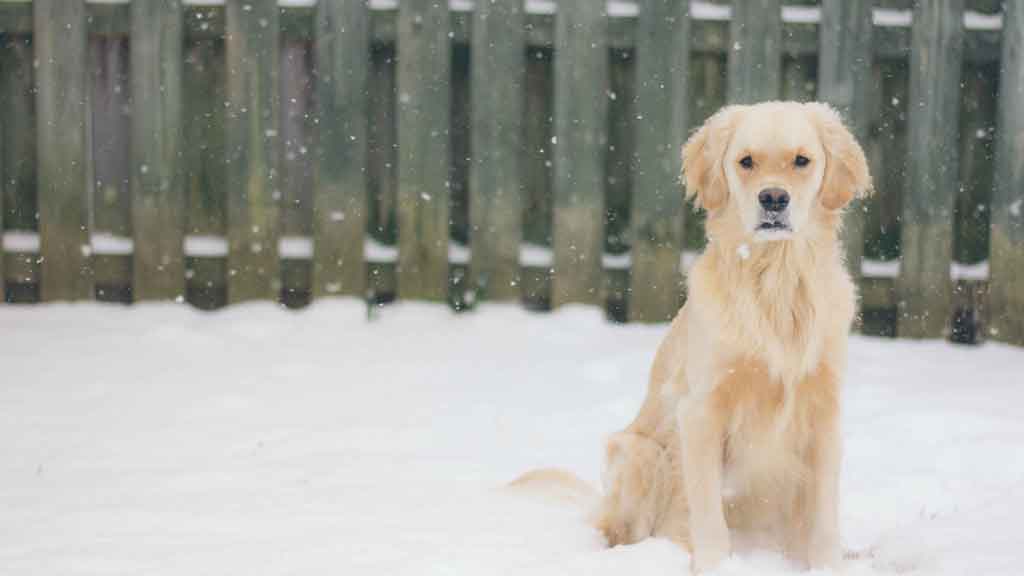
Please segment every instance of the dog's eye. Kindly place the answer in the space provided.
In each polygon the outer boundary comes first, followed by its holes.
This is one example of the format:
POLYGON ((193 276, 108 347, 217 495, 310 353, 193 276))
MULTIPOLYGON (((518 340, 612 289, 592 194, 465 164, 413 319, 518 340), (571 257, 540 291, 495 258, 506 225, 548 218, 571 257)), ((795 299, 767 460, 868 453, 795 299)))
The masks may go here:
POLYGON ((810 163, 810 159, 805 156, 801 155, 797 155, 795 159, 794 163, 796 167, 805 167, 810 163))
POLYGON ((747 155, 742 158, 739 163, 743 168, 748 170, 753 168, 753 160, 751 156, 747 155))

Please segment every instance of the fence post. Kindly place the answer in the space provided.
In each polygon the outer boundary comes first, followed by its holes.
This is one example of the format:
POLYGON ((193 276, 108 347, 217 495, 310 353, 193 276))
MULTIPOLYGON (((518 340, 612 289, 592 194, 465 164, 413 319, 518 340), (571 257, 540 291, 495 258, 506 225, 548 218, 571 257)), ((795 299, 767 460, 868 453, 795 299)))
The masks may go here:
POLYGON ((1021 2, 1011 1, 1004 4, 1002 36, 1002 54, 997 117, 997 134, 995 166, 996 185, 991 204, 990 279, 989 305, 990 315, 990 333, 995 339, 1024 345, 1024 160, 1024 58, 1024 6, 1021 2))
POLYGON ((280 292, 278 246, 279 202, 281 194, 278 181, 279 147, 279 73, 278 9, 276 0, 226 0, 226 33, 228 108, 226 120, 227 150, 227 233, 229 241, 227 295, 229 303, 255 299, 277 300, 280 292))
POLYGON ((130 176, 132 189, 132 228, 134 237, 133 296, 135 300, 165 300, 183 297, 185 288, 183 243, 185 220, 185 203, 182 173, 182 72, 183 52, 182 7, 179 0, 165 0, 160 2, 136 1, 132 3, 131 46, 132 124, 130 176))
POLYGON ((605 181, 604 177, 609 73, 605 3, 592 0, 564 0, 559 3, 556 19, 554 66, 555 127, 554 148, 555 153, 553 238, 554 256, 554 273, 551 301, 555 307, 569 302, 603 305, 603 271, 602 266, 605 181))
POLYGON ((399 169, 397 198, 399 255, 397 292, 400 298, 441 301, 446 298, 448 283, 449 184, 450 68, 449 10, 446 2, 402 1, 399 6, 397 46, 398 54, 398 113, 399 169))
POLYGON ((901 272, 897 282, 898 302, 898 336, 915 338, 936 338, 946 335, 951 313, 950 263, 952 250, 953 206, 959 183, 958 157, 959 153, 958 127, 963 36, 962 24, 963 0, 934 0, 915 3, 910 58, 910 80, 908 166, 901 224, 901 272))
MULTIPOLYGON (((852 2, 841 0, 823 0, 819 39, 818 98, 833 105, 839 111, 862 146, 866 146, 869 133, 870 115, 870 94, 872 63, 872 7, 870 2, 852 2)), ((856 198, 846 209, 842 231, 848 270, 856 282, 860 280, 864 245, 865 203, 856 198)))
POLYGON ((490 301, 516 299, 520 293, 518 252, 522 231, 522 187, 520 160, 523 137, 522 119, 525 99, 525 55, 522 0, 477 3, 472 28, 471 65, 471 144, 472 162, 470 166, 470 244, 472 251, 470 286, 490 301))
POLYGON ((782 25, 780 0, 763 0, 733 2, 730 26, 730 45, 728 49, 728 99, 729 103, 746 104, 777 99, 781 92, 782 52, 782 25))
POLYGON ((321 0, 317 5, 315 32, 316 84, 319 137, 317 144, 314 208, 314 247, 313 288, 314 297, 329 295, 353 295, 362 298, 366 290, 366 271, 363 258, 363 251, 367 214, 367 169, 368 147, 367 117, 369 113, 367 94, 370 59, 369 16, 365 0, 321 0))
POLYGON ((682 301, 683 289, 680 259, 683 235, 683 196, 679 181, 681 147, 686 134, 687 118, 690 25, 688 0, 648 0, 641 5, 636 36, 636 107, 633 121, 635 137, 634 170, 632 186, 632 261, 628 310, 632 321, 668 321, 675 315, 682 301))
POLYGON ((86 87, 86 25, 84 0, 37 0, 33 5, 35 58, 38 63, 36 104, 37 116, 38 201, 41 269, 40 297, 43 301, 89 299, 93 297, 93 281, 90 260, 88 205, 86 114, 88 110, 86 87))

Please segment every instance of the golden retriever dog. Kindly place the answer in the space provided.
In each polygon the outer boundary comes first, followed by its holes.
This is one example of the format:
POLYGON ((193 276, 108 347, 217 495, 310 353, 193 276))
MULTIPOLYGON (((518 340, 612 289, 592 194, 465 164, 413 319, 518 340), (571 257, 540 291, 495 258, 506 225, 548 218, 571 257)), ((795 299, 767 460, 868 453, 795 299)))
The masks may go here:
MULTIPOLYGON (((689 273, 687 301, 671 325, 652 365, 646 398, 633 422, 608 440, 604 486, 594 521, 612 546, 633 543, 651 536, 668 538, 689 549, 696 571, 709 570, 730 554, 734 541, 776 546, 797 563, 812 568, 836 566, 841 560, 838 514, 841 451, 840 388, 846 360, 848 334, 855 310, 855 288, 845 269, 839 235, 843 207, 855 197, 871 191, 871 179, 863 151, 832 108, 822 103, 771 102, 724 108, 709 119, 683 147, 683 171, 687 197, 694 197, 707 214, 708 245, 689 273)), ((577 484, 559 471, 537 471, 516 481, 520 485, 551 481, 568 491, 577 484)))

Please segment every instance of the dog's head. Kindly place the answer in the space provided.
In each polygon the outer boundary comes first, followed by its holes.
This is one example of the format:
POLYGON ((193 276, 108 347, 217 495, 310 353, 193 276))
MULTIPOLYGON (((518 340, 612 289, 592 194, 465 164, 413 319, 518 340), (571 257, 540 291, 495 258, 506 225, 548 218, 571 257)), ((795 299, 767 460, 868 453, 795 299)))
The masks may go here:
POLYGON ((756 241, 784 240, 800 235, 813 218, 840 210, 855 197, 867 194, 871 188, 871 178, 863 151, 835 111, 827 105, 818 103, 769 102, 747 106, 728 106, 716 113, 688 140, 683 149, 683 167, 687 197, 695 197, 710 219, 737 218, 744 237, 756 241))

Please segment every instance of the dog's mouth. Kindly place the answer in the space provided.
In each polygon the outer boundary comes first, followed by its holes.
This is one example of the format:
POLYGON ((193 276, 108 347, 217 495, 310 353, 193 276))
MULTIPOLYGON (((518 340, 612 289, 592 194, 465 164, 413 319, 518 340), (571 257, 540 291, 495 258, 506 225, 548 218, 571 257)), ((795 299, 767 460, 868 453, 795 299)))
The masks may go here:
POLYGON ((785 213, 778 214, 774 213, 765 212, 761 214, 761 219, 754 232, 755 241, 764 241, 779 240, 788 238, 793 234, 793 229, 785 213))
POLYGON ((792 230, 788 223, 781 221, 773 221, 765 220, 760 223, 757 229, 759 231, 786 231, 791 232, 792 230))

